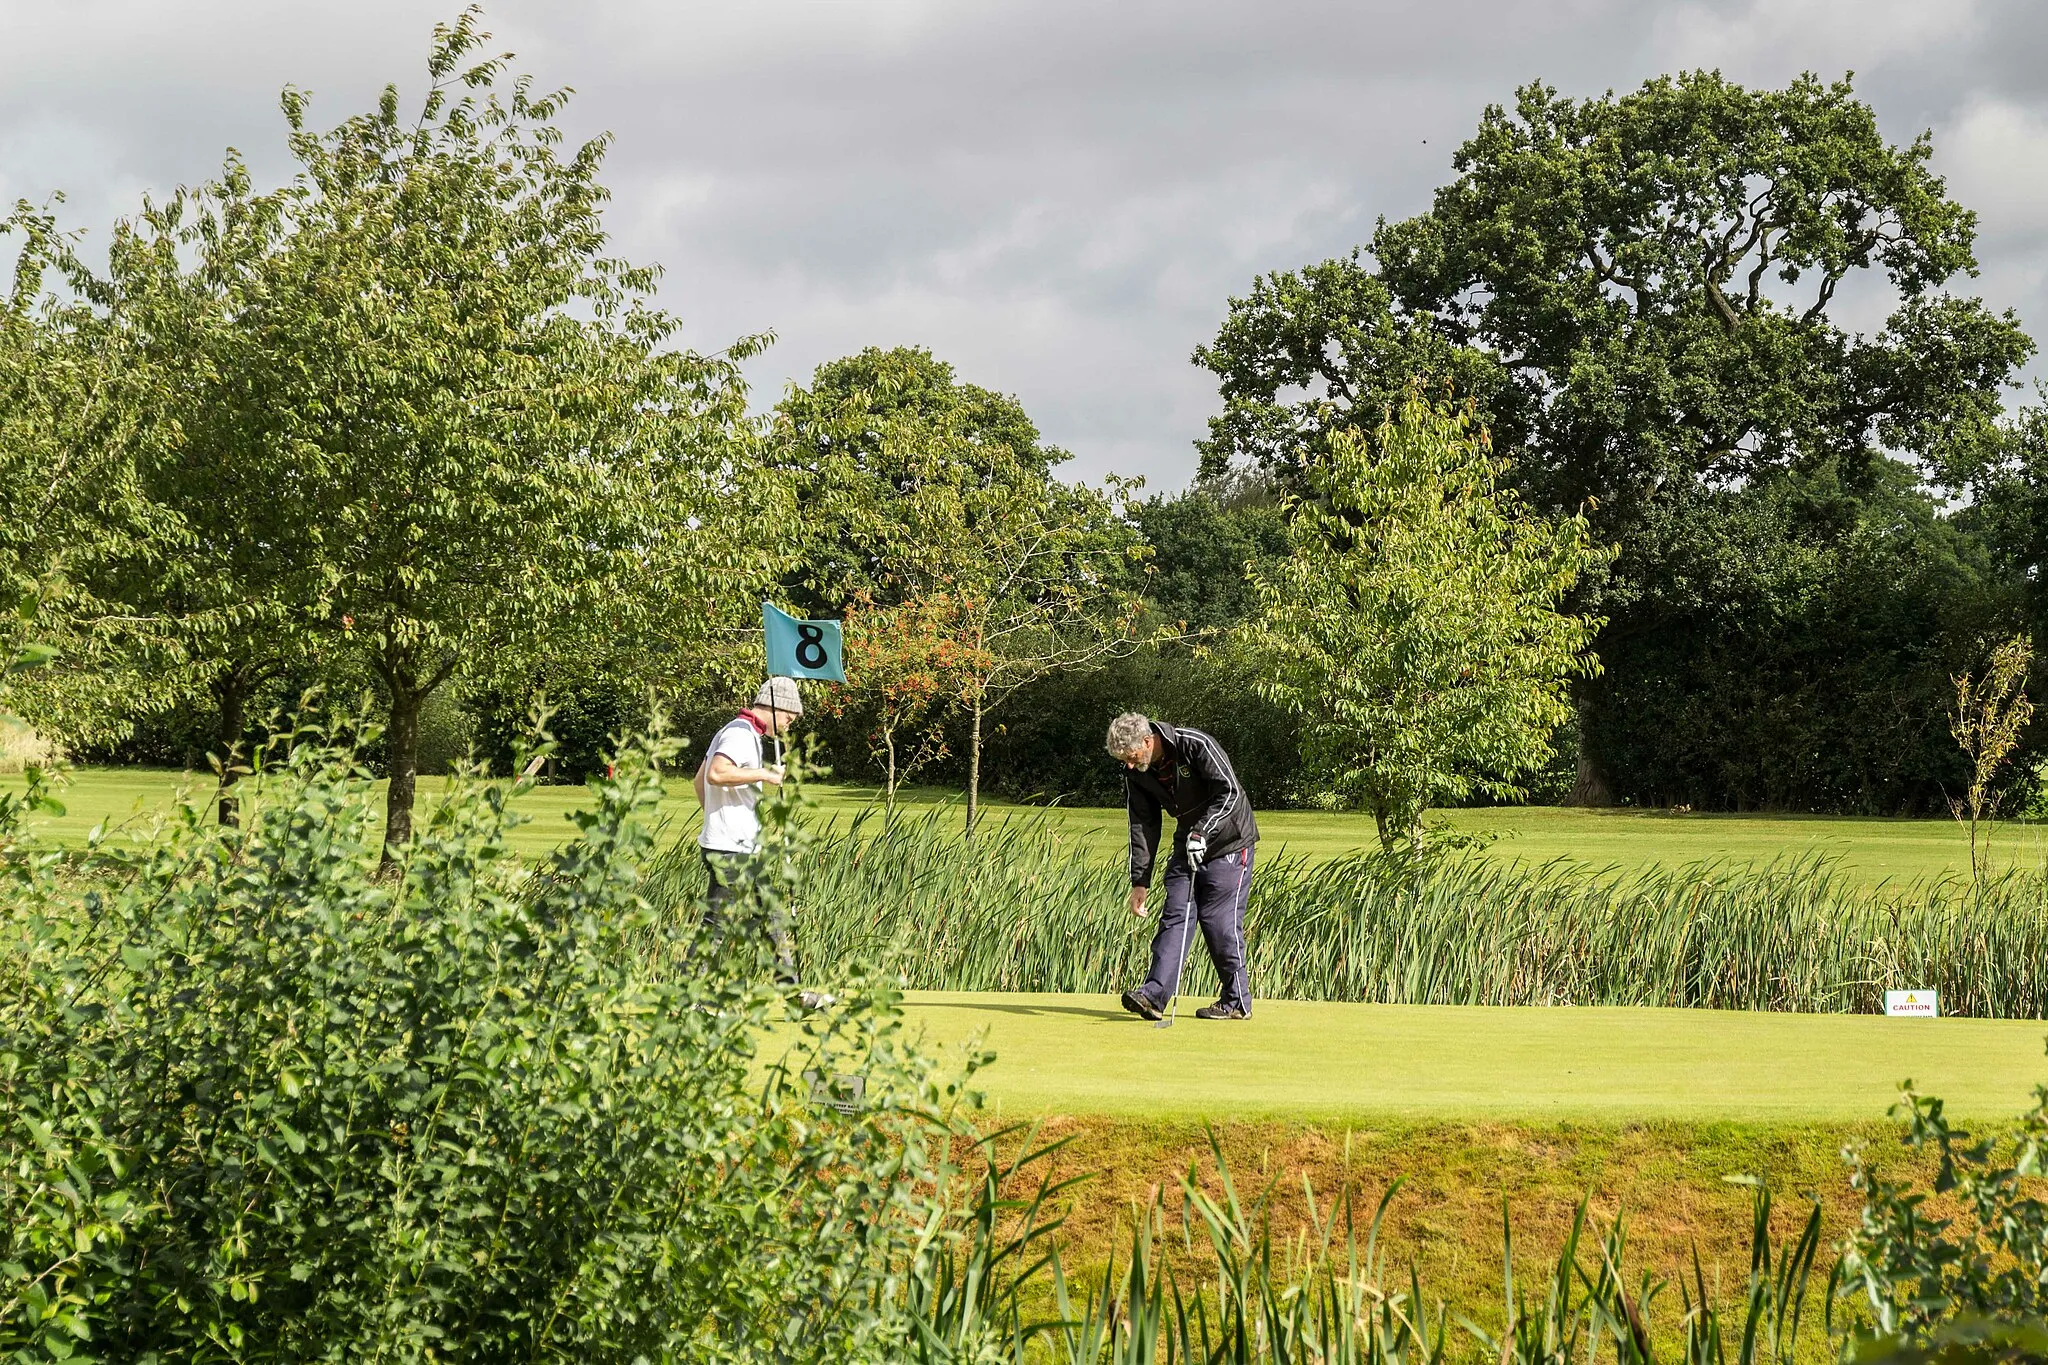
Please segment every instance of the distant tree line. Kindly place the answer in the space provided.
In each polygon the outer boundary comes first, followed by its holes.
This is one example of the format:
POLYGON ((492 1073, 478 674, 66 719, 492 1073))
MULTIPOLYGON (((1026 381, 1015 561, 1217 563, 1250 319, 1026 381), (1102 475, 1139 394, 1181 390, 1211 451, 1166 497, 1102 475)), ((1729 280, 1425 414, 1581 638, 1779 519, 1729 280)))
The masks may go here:
POLYGON ((1187 489, 1073 483, 1021 404, 918 348, 872 349, 824 365, 766 415, 752 414, 738 368, 764 337, 707 356, 681 348, 650 269, 614 259, 602 226, 604 138, 565 151, 554 121, 562 103, 479 56, 473 17, 437 44, 430 94, 314 131, 299 93, 284 97, 295 178, 261 191, 232 153, 220 175, 116 224, 99 265, 48 209, 23 203, 3 225, 17 263, 0 321, 0 582, 11 638, 56 647, 56 663, 9 678, 6 703, 84 758, 221 767, 223 819, 251 741, 309 690, 373 698, 395 843, 409 832, 413 777, 472 753, 502 769, 545 704, 557 777, 582 777, 658 702, 698 728, 757 674, 759 601, 845 619, 854 679, 812 709, 824 756, 843 777, 965 787, 970 813, 982 792, 1105 800, 1120 786, 1099 739, 1110 714, 1139 708, 1217 733, 1261 804, 1321 799, 1371 809, 1398 832, 1430 804, 1495 798, 1881 813, 1937 811, 1968 779, 1945 720, 1953 680, 2044 613, 2037 579, 2048 541, 2048 411, 2005 403, 2034 347, 2015 317, 1950 289, 1974 273, 1974 219, 1929 169, 1930 140, 1888 144, 1846 81, 1755 92, 1698 72, 1583 101, 1534 84, 1485 113, 1432 206, 1342 257, 1258 278, 1196 355, 1223 397, 1187 489), (1885 295, 1893 311, 1875 333, 1851 330, 1842 301, 1885 295))

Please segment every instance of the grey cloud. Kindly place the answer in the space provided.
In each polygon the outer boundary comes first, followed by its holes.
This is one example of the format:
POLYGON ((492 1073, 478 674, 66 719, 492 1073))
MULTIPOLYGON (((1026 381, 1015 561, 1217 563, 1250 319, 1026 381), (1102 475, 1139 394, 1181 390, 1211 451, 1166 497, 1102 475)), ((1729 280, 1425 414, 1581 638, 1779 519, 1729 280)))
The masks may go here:
MULTIPOLYGON (((630 0, 584 6, 512 0, 492 6, 488 24, 544 85, 572 84, 571 134, 612 130, 613 228, 626 255, 665 264, 664 299, 703 347, 772 326, 781 340, 750 369, 764 404, 817 363, 865 344, 926 343, 976 381, 1017 393, 1084 475, 1120 470, 1171 486, 1185 477, 1215 393, 1187 358, 1257 274, 1344 252, 1369 235, 1374 218, 1420 211, 1482 108, 1538 75, 1575 94, 1628 87, 1662 70, 1718 64, 1736 79, 1779 82, 1806 68, 1832 77, 1850 66, 1895 138, 1931 125, 1957 188, 1982 193, 1986 297, 2048 318, 2038 254, 2048 235, 2048 208, 1998 177, 2001 163, 2048 169, 2041 58, 2048 17, 2027 0, 1739 0, 1650 6, 1621 0, 1447 0, 1434 4, 981 2, 659 4, 630 0)), ((99 226, 140 193, 209 175, 230 142, 271 175, 285 170, 275 95, 287 81, 316 91, 316 118, 363 108, 387 79, 418 95, 428 28, 453 8, 396 0, 329 8, 238 1, 47 5, 0 1, 0 195, 70 189, 78 221, 99 226)))

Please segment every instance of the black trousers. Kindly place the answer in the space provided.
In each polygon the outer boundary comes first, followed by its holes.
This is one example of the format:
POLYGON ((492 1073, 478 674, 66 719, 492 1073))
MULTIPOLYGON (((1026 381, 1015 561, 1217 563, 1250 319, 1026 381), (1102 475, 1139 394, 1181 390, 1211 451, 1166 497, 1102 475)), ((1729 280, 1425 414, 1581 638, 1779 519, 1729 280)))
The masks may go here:
POLYGON ((1196 922, 1222 987, 1220 1001, 1250 1014, 1252 1001, 1244 950, 1243 919, 1251 882, 1254 849, 1248 847, 1204 865, 1199 872, 1191 874, 1184 857, 1177 854, 1168 862, 1163 879, 1163 902, 1152 947, 1151 968, 1142 992, 1161 1008, 1179 990, 1185 955, 1196 922))
POLYGON ((757 902, 743 894, 740 880, 749 855, 700 848, 707 879, 706 903, 699 938, 715 951, 741 934, 764 933, 776 959, 776 980, 785 985, 795 985, 798 980, 791 928, 786 910, 760 913, 757 902))

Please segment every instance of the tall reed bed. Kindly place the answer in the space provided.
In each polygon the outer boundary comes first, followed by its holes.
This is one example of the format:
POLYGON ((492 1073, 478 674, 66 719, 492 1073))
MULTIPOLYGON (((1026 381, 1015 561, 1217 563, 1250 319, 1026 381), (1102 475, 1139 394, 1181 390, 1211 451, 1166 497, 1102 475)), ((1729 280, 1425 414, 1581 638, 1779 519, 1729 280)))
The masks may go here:
MULTIPOLYGON (((1804 858, 1758 867, 1705 864, 1624 872, 1559 861, 1536 867, 1467 853, 1414 862, 1371 853, 1318 862, 1282 854, 1257 866, 1245 927, 1255 991, 1264 998, 1485 1005, 1644 1005, 1819 1012, 1876 1012, 1886 988, 1940 989, 1944 1012, 1986 1017, 2048 1018, 2048 879, 2018 873, 1976 884, 1961 878, 1874 891, 1854 884, 1826 859, 1804 858)), ((985 824, 975 840, 962 840, 944 813, 865 817, 821 829, 806 852, 797 934, 811 976, 829 976, 834 962, 883 962, 917 990, 1115 992, 1142 978, 1153 925, 1124 911, 1127 876, 1122 856, 1090 851, 1047 818, 1024 815, 985 824)), ((696 885, 680 864, 657 881, 670 901, 694 897, 696 885)), ((1215 987, 1203 953, 1193 952, 1186 989, 1196 994, 1215 987)))

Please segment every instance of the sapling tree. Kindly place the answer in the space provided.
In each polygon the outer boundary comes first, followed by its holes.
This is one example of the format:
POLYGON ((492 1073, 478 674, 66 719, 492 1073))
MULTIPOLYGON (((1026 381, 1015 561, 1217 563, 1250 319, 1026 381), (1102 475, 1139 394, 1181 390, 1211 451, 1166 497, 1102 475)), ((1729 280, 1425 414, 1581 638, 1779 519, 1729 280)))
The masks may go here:
POLYGON ((877 607, 865 589, 846 607, 843 622, 847 664, 847 686, 831 692, 824 706, 834 712, 857 711, 872 721, 873 755, 884 762, 886 808, 893 810, 897 790, 923 767, 944 757, 947 751, 943 721, 947 706, 959 689, 955 675, 967 660, 960 642, 960 603, 944 594, 914 598, 891 607, 877 607))
POLYGON ((969 715, 969 772, 966 829, 971 835, 978 821, 982 747, 987 717, 1022 687, 1050 674, 1082 668, 1135 651, 1147 638, 1139 632, 1144 601, 1131 585, 1145 551, 1120 513, 1134 486, 1113 481, 1107 493, 1049 482, 1005 501, 983 530, 981 558, 966 565, 951 580, 960 605, 958 638, 963 658, 956 672, 958 703, 969 715))
POLYGON ((1535 516, 1502 481, 1505 467, 1470 414, 1411 394, 1375 435, 1334 433, 1325 458, 1308 471, 1312 495, 1292 507, 1289 558, 1250 570, 1262 612, 1244 638, 1265 698, 1286 710, 1298 727, 1307 782, 1340 807, 1369 810, 1386 848, 1418 842, 1428 808, 1477 793, 1506 798, 1520 794, 1515 779, 1547 761, 1551 734, 1569 715, 1569 684, 1598 668, 1589 646, 1600 623, 1559 609, 1579 576, 1606 561, 1583 519, 1535 516))
POLYGON ((1949 718, 1951 732, 1970 767, 1966 790, 1949 798, 1951 814, 1968 829, 1973 880, 1980 882, 1989 869, 1989 838, 1987 826, 1980 854, 1980 827, 1995 817, 2004 795, 1998 784, 2000 774, 2018 746, 2034 710, 2025 688, 2032 662, 2031 638, 2023 634, 1997 645, 1981 675, 1959 674, 1952 679, 1956 699, 1949 718))

